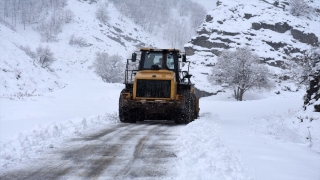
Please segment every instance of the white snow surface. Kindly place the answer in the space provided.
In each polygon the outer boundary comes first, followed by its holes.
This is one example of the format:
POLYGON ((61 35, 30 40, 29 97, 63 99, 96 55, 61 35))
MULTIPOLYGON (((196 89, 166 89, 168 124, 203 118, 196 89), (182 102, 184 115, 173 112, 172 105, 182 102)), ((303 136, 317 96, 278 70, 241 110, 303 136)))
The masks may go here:
MULTIPOLYGON (((59 41, 54 43, 42 43, 36 32, 30 28, 25 31, 18 28, 17 32, 13 32, 0 24, 0 46, 1 84, 0 111, 0 169, 14 169, 15 165, 22 164, 38 157, 44 156, 49 149, 61 146, 66 140, 80 136, 83 132, 94 131, 110 124, 119 123, 117 115, 119 93, 125 85, 121 84, 111 84, 105 83, 88 68, 94 58, 94 53, 98 51, 106 51, 111 54, 118 53, 126 58, 134 48, 134 43, 123 40, 124 46, 108 38, 105 34, 115 35, 112 26, 121 27, 123 35, 133 34, 132 36, 144 42, 166 48, 166 43, 145 32, 128 19, 120 20, 118 12, 110 5, 111 18, 109 26, 99 24, 94 18, 85 14, 94 13, 95 6, 73 0, 69 0, 69 7, 75 12, 76 22, 65 26, 63 32, 59 36, 59 41), (53 66, 54 73, 34 66, 31 59, 16 46, 29 45, 34 50, 41 43, 51 48, 57 59, 53 66), (82 48, 70 47, 67 41, 72 34, 85 37, 92 46, 82 48), (17 81, 16 76, 21 70, 21 79, 17 81), (8 83, 7 89, 3 89, 2 83, 8 83), (5 73, 2 69, 8 69, 10 73, 5 73), (32 95, 22 95, 25 91, 32 95)), ((226 90, 213 96, 205 97, 200 99, 200 118, 182 128, 180 135, 176 142, 177 157, 178 161, 176 165, 178 177, 170 177, 175 179, 275 179, 320 180, 320 115, 309 109, 302 111, 304 91, 292 92, 276 89, 271 92, 247 92, 244 96, 245 101, 237 102, 232 97, 232 93, 226 90), (308 117, 309 121, 301 123, 297 117, 308 117), (278 95, 273 92, 278 90, 282 92, 278 95)), ((191 73, 196 77, 194 82, 203 89, 211 91, 215 88, 206 82, 203 66, 192 66, 191 73)))

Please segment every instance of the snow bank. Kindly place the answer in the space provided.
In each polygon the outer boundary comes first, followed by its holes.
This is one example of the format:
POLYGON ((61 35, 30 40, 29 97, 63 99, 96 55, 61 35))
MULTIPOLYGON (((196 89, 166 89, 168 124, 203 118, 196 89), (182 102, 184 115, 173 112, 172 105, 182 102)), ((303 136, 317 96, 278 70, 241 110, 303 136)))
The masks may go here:
POLYGON ((216 122, 219 118, 216 116, 212 116, 211 113, 208 113, 199 119, 189 124, 181 131, 181 135, 177 141, 177 144, 179 148, 178 158, 181 160, 177 167, 180 171, 178 179, 221 179, 219 180, 228 179, 239 179, 253 179, 246 175, 244 165, 240 162, 239 158, 234 154, 225 146, 223 142, 219 136, 220 132, 220 128, 216 122))
POLYGON ((38 157, 45 153, 48 148, 55 148, 63 145, 63 140, 67 139, 71 137, 80 136, 85 132, 95 130, 102 127, 104 125, 116 123, 118 122, 118 117, 117 113, 109 113, 109 114, 94 116, 83 118, 72 119, 66 122, 59 123, 55 122, 51 124, 44 127, 40 126, 32 131, 24 133, 20 133, 17 139, 2 141, 0 141, 0 169, 9 167, 28 160, 29 159, 33 159, 38 157))

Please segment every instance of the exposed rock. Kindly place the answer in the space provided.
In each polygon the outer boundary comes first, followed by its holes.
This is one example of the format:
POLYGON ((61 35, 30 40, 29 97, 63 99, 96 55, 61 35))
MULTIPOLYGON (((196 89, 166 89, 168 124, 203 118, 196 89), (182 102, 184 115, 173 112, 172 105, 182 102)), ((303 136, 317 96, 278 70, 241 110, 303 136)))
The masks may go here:
POLYGON ((293 28, 288 24, 285 22, 286 23, 277 22, 279 23, 275 23, 275 25, 263 23, 252 23, 252 28, 255 30, 260 30, 261 28, 264 29, 268 29, 276 32, 283 33, 284 33, 289 30, 293 28))
POLYGON ((221 52, 221 51, 216 49, 212 49, 209 51, 217 56, 219 56, 221 52))
POLYGON ((292 53, 302 53, 305 51, 302 51, 298 48, 286 47, 288 48, 284 48, 285 53, 288 55, 292 53))
POLYGON ((119 33, 123 33, 123 31, 119 28, 113 26, 114 29, 119 33))
POLYGON ((235 32, 230 32, 224 31, 220 31, 216 29, 214 29, 213 28, 212 33, 218 33, 216 34, 220 35, 235 36, 240 34, 241 33, 235 32))
POLYGON ((216 3, 216 6, 220 6, 222 3, 222 2, 218 0, 216 3))
POLYGON ((195 54, 195 49, 193 49, 193 48, 189 46, 185 46, 184 49, 187 56, 191 56, 195 54))
POLYGON ((260 30, 262 28, 263 29, 267 29, 274 30, 274 25, 272 25, 264 23, 252 23, 252 28, 255 30, 260 30))
POLYGON ((123 46, 126 47, 124 42, 122 42, 120 38, 118 38, 107 35, 107 37, 115 41, 116 42, 117 42, 123 46))
POLYGON ((196 88, 195 89, 195 93, 197 97, 202 98, 200 97, 205 97, 209 96, 214 95, 214 93, 210 93, 205 91, 200 90, 196 88))
POLYGON ((213 17, 209 15, 207 15, 206 18, 206 20, 204 21, 209 22, 213 20, 213 17))
POLYGON ((256 34, 252 33, 243 33, 243 34, 252 36, 256 36, 256 34))
POLYGON ((196 87, 195 89, 195 93, 197 97, 201 98, 202 97, 206 97, 214 95, 218 95, 216 94, 223 92, 226 92, 222 90, 215 91, 217 92, 212 93, 197 89, 196 87))
MULTIPOLYGON (((143 47, 147 47, 147 45, 145 43, 141 42, 138 44, 134 46, 138 48, 136 49, 139 49, 143 47)), ((149 45, 149 47, 154 47, 151 45, 149 45)))
POLYGON ((280 60, 276 60, 276 61, 267 62, 268 65, 281 68, 284 69, 285 67, 284 66, 284 62, 280 60))
MULTIPOLYGON (((308 105, 309 106, 313 104, 313 102, 318 101, 318 100, 320 97, 320 84, 319 86, 320 80, 320 72, 318 71, 312 75, 312 78, 309 82, 309 87, 304 98, 304 109, 306 109, 308 105)), ((319 104, 315 104, 314 107, 315 112, 320 112, 320 106, 319 104)))
POLYGON ((211 38, 211 40, 219 40, 223 42, 230 43, 235 43, 235 42, 230 40, 230 39, 218 37, 216 38, 211 38))
POLYGON ((288 22, 282 23, 279 22, 275 24, 275 31, 280 33, 284 33, 289 30, 293 28, 288 24, 286 23, 288 22))
POLYGON ((223 24, 223 22, 221 21, 216 21, 220 24, 223 24))
POLYGON ((280 76, 279 79, 282 80, 286 81, 286 80, 290 79, 290 77, 286 75, 282 75, 284 76, 280 76))
POLYGON ((240 34, 241 33, 234 32, 230 32, 222 31, 223 36, 224 35, 231 36, 235 36, 240 34))
POLYGON ((229 45, 228 45, 224 43, 217 42, 213 42, 209 41, 209 37, 205 36, 200 36, 196 37, 197 38, 191 40, 191 43, 198 46, 208 48, 208 49, 215 48, 221 48, 228 49, 230 48, 229 45))
POLYGON ((203 34, 207 34, 208 35, 212 33, 208 31, 207 30, 207 29, 203 27, 199 30, 197 30, 197 32, 199 35, 203 34))
POLYGON ((263 41, 265 42, 276 50, 280 50, 278 49, 282 48, 288 44, 280 42, 275 42, 263 41))
POLYGON ((294 39, 296 39, 301 42, 304 43, 314 46, 318 46, 318 38, 314 33, 310 33, 306 34, 296 29, 293 29, 292 28, 291 33, 294 39))
POLYGON ((246 12, 244 18, 249 19, 252 17, 255 17, 251 14, 248 14, 246 12))

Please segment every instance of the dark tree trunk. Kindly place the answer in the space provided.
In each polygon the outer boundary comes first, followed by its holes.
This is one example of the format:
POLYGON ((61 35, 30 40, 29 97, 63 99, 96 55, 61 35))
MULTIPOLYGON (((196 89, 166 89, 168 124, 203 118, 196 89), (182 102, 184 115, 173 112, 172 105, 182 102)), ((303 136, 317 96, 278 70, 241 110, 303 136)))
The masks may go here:
POLYGON ((239 100, 240 101, 244 100, 243 99, 244 89, 240 89, 239 100))

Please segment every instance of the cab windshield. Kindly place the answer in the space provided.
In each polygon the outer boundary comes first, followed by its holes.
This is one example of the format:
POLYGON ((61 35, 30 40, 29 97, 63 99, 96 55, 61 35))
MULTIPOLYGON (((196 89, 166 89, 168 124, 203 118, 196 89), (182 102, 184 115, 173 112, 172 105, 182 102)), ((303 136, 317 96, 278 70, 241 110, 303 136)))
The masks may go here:
POLYGON ((160 68, 158 69, 169 69, 173 70, 174 68, 174 60, 172 55, 171 54, 167 54, 167 61, 166 66, 168 67, 162 67, 162 59, 163 55, 162 52, 152 52, 148 53, 145 53, 145 60, 143 65, 143 69, 151 69, 151 66, 156 65, 160 68))

